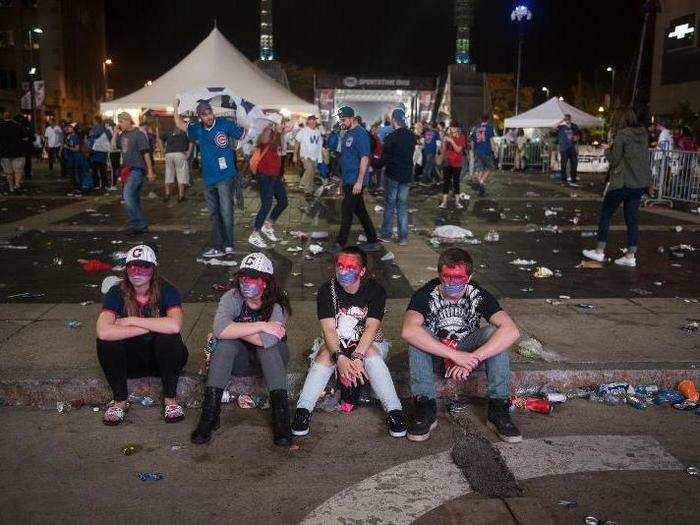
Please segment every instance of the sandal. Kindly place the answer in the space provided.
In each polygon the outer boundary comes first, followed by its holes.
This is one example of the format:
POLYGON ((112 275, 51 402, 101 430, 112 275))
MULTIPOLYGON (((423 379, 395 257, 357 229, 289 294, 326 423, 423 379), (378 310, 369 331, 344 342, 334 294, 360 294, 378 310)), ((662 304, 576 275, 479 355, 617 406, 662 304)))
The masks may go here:
POLYGON ((103 423, 108 426, 115 426, 119 425, 125 421, 126 417, 126 410, 114 404, 114 401, 112 401, 106 411, 103 417, 103 423))
POLYGON ((185 414, 183 408, 178 404, 170 404, 165 406, 164 411, 164 419, 166 423, 175 423, 180 421, 184 419, 185 414))

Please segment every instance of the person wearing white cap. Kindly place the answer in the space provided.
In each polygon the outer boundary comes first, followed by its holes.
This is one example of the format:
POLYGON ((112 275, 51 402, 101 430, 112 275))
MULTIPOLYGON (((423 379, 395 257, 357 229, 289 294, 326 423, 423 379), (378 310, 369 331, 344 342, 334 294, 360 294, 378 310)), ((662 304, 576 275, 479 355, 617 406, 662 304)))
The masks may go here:
POLYGON ((299 185, 300 189, 304 191, 306 196, 311 196, 314 191, 315 178, 318 173, 318 164, 322 162, 323 136, 321 129, 317 127, 317 116, 311 115, 306 118, 306 125, 295 135, 296 145, 293 159, 296 166, 301 159, 303 167, 303 173, 299 185))
POLYGON ((168 424, 184 419, 184 409, 176 402, 176 391, 180 373, 187 361, 188 352, 180 334, 183 321, 181 293, 159 275, 156 255, 152 248, 146 245, 137 245, 127 252, 125 270, 126 278, 111 287, 104 297, 103 306, 96 325, 98 359, 115 398, 102 417, 105 425, 113 426, 122 423, 126 418, 128 391, 126 378, 161 376, 164 402, 164 419, 168 424))
POLYGON ((211 432, 219 428, 222 394, 229 382, 236 363, 241 353, 252 354, 259 361, 270 397, 273 425, 273 440, 276 445, 289 446, 292 442, 289 408, 287 398, 287 365, 289 357, 285 325, 291 309, 287 295, 278 284, 271 261, 263 253, 251 253, 242 260, 239 271, 232 277, 232 289, 223 295, 219 303, 213 326, 213 335, 216 339, 210 362, 199 423, 191 435, 191 441, 196 444, 204 444, 211 440, 211 432))

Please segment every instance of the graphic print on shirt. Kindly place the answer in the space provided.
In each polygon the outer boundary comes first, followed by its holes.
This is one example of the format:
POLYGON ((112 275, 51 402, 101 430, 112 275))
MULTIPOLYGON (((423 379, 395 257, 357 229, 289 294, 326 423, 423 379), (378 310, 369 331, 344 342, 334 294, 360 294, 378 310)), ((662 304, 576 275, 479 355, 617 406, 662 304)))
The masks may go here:
POLYGON ((478 288, 469 285, 465 294, 457 303, 446 300, 442 297, 439 287, 435 287, 430 294, 429 309, 426 326, 430 332, 442 339, 448 338, 458 342, 479 328, 480 314, 476 311, 482 300, 478 288))
POLYGON ((336 316, 336 322, 337 332, 342 348, 346 349, 357 345, 365 329, 368 311, 367 307, 361 308, 357 306, 352 306, 349 308, 340 308, 336 316))
POLYGON ((346 147, 346 148, 350 148, 352 145, 353 141, 353 137, 351 136, 347 138, 345 143, 346 147))
POLYGON ((226 134, 224 132, 220 131, 215 135, 214 140, 215 144, 219 147, 222 148, 226 148, 228 145, 228 138, 226 134))

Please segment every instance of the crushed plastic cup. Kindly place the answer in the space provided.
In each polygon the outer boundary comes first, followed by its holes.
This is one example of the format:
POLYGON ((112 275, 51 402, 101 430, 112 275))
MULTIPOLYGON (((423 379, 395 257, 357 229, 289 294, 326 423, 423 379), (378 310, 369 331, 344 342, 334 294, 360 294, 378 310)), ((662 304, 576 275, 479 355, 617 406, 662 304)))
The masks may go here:
POLYGON ((490 230, 484 237, 484 241, 489 242, 497 242, 500 240, 500 236, 498 232, 494 230, 490 230))
POLYGON ((70 320, 66 322, 67 327, 74 329, 75 329, 79 328, 82 324, 80 321, 76 320, 70 320))
POLYGON ((138 476, 141 481, 148 482, 154 482, 159 481, 165 478, 165 475, 159 472, 144 471, 139 473, 138 476))
POLYGON ((567 398, 566 394, 555 392, 553 393, 548 393, 544 395, 545 399, 551 403, 562 403, 566 402, 568 398, 567 398))

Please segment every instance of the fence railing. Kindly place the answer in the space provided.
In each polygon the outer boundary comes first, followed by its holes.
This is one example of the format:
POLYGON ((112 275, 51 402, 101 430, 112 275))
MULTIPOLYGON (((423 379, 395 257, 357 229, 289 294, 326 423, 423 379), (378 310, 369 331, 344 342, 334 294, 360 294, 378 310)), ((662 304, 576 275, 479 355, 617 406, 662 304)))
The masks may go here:
POLYGON ((700 168, 698 152, 694 152, 671 150, 656 150, 649 150, 649 157, 653 183, 656 190, 654 201, 678 201, 694 203, 700 203, 700 168))
POLYGON ((527 142, 519 159, 517 145, 513 143, 509 143, 505 141, 501 141, 498 149, 498 163, 499 169, 507 168, 534 169, 542 171, 546 170, 549 164, 549 149, 546 143, 542 142, 527 142))

